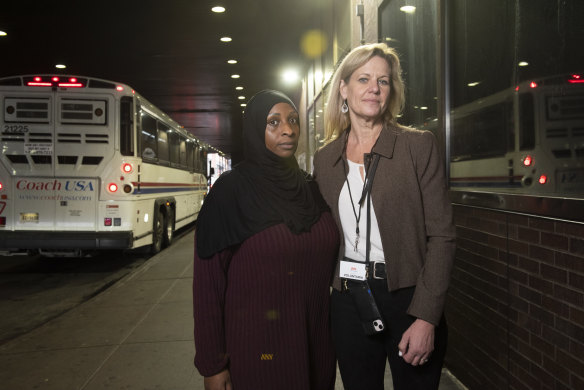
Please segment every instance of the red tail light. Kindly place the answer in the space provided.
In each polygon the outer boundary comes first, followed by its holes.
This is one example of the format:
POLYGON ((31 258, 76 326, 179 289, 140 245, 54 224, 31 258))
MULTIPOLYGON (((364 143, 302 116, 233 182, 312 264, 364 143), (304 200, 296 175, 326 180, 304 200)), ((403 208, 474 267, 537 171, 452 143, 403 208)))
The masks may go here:
POLYGON ((548 180, 546 175, 541 175, 538 180, 539 183, 542 184, 542 185, 547 183, 547 179, 548 180))
POLYGON ((118 189, 118 188, 117 184, 113 183, 109 183, 111 184, 108 184, 108 190, 113 193, 115 193, 118 189))
POLYGON ((524 166, 528 167, 532 165, 533 161, 532 157, 528 155, 524 158, 523 163, 524 166))
POLYGON ((131 173, 133 170, 133 168, 131 164, 129 163, 124 163, 122 166, 122 171, 125 173, 131 173))

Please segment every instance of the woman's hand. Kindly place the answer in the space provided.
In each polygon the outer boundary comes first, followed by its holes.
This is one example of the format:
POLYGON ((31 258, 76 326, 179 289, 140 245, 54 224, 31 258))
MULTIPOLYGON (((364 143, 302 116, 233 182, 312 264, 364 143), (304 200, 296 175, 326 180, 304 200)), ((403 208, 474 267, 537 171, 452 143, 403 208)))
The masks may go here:
POLYGON ((231 382, 229 370, 226 369, 215 375, 208 377, 204 377, 204 384, 205 390, 234 390, 231 382))
POLYGON ((400 355, 406 362, 414 366, 422 365, 427 362, 434 348, 434 335, 435 325, 421 319, 417 319, 404 333, 398 347, 400 355))

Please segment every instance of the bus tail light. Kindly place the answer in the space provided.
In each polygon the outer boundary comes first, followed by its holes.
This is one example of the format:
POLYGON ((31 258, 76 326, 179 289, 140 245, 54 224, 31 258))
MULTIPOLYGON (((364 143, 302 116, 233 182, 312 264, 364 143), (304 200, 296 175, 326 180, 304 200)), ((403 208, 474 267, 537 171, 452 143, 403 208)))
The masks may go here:
POLYGON ((108 187, 108 191, 113 193, 117 192, 118 188, 117 184, 113 183, 109 183, 107 189, 108 187))
POLYGON ((124 163, 122 166, 122 171, 125 173, 131 173, 133 170, 133 168, 131 164, 129 163, 124 163))
POLYGON ((533 162, 533 158, 529 155, 525 157, 523 161, 523 165, 527 167, 531 166, 533 162))
POLYGON ((547 183, 548 179, 546 175, 541 175, 538 180, 539 183, 542 184, 542 185, 547 183))
POLYGON ((3 190, 3 184, 4 183, 0 182, 0 191, 3 190))

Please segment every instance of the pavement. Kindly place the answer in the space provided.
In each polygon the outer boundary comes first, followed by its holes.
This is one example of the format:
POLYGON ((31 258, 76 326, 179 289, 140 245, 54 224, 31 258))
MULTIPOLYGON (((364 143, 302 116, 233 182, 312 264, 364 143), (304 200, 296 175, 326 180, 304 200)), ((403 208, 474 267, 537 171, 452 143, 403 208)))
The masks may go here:
MULTIPOLYGON (((104 291, 60 316, 31 331, 0 346, 0 388, 4 390, 53 389, 58 390, 133 389, 192 390, 204 390, 203 380, 193 365, 194 352, 192 306, 192 273, 193 237, 191 233, 178 238, 171 247, 164 250, 104 291)), ((465 388, 445 369, 439 390, 460 390, 465 388)), ((391 390, 391 380, 387 369, 386 389, 391 390)), ((336 390, 344 390, 338 375, 336 390)))

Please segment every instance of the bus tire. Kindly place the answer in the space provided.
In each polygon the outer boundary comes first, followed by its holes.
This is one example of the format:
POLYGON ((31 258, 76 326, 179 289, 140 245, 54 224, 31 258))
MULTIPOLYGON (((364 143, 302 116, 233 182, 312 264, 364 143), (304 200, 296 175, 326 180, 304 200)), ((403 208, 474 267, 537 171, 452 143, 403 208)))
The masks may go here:
POLYGON ((173 240, 174 234, 175 221, 174 210, 170 209, 169 208, 167 215, 165 219, 165 226, 163 238, 163 246, 166 247, 170 246, 173 240))
POLYGON ((151 253, 153 254, 160 253, 164 239, 164 234, 165 222, 164 213, 160 210, 158 210, 154 220, 153 229, 153 234, 151 248, 151 253))

